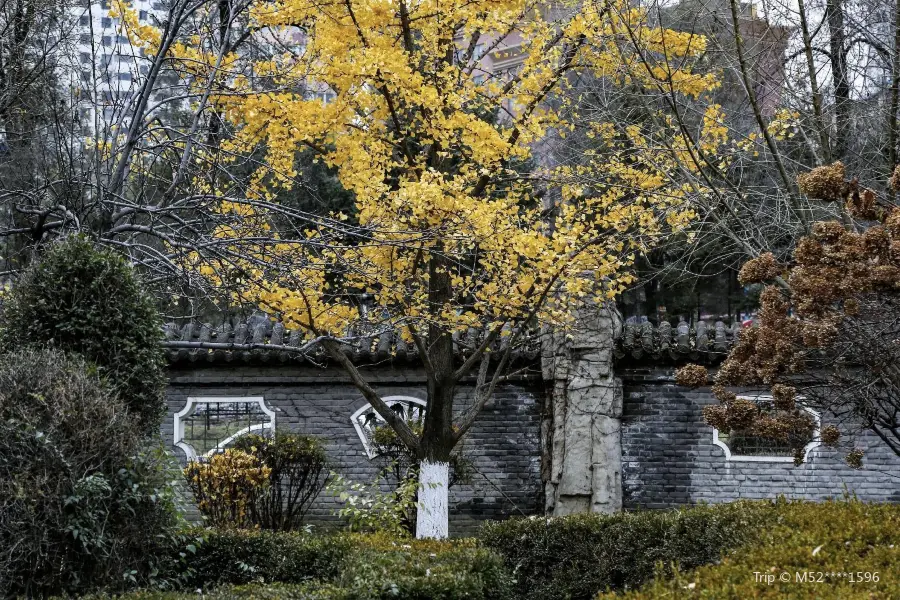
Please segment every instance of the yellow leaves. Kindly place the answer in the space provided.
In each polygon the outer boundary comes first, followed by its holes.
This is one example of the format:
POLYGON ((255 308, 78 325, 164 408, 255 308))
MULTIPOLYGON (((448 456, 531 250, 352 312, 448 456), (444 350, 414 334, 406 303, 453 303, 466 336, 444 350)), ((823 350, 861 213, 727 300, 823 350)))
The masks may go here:
POLYGON ((139 15, 126 0, 112 0, 108 14, 110 18, 118 18, 121 23, 121 29, 129 39, 130 44, 138 48, 142 48, 152 53, 158 49, 161 41, 161 32, 153 26, 140 23, 139 15))
MULTIPOLYGON (((222 143, 223 161, 259 152, 264 155, 237 200, 219 189, 221 222, 213 237, 241 248, 245 262, 218 264, 190 255, 183 260, 213 281, 237 280, 242 290, 233 298, 281 314, 286 326, 342 336, 362 315, 349 299, 363 291, 373 294, 381 318, 401 329, 434 323, 454 331, 533 314, 545 322, 564 322, 568 311, 557 290, 579 298, 614 295, 631 281, 628 272, 636 253, 687 227, 693 217, 678 175, 692 152, 674 124, 587 122, 568 95, 572 71, 695 97, 716 86, 714 75, 693 73, 694 59, 706 49, 703 37, 649 27, 646 12, 625 1, 571 4, 564 14, 534 11, 522 0, 426 0, 408 5, 407 18, 392 0, 352 0, 348 3, 320 3, 307 0, 253 1, 250 16, 259 36, 279 37, 291 51, 255 58, 226 55, 221 73, 214 73, 215 46, 202 38, 176 43, 169 58, 200 82, 213 81, 212 106, 223 114, 233 135, 222 143), (304 232, 305 244, 260 245, 252 240, 271 237, 272 219, 251 200, 277 201, 279 188, 292 188, 297 177, 295 161, 298 149, 313 151, 354 198, 353 220, 340 212, 304 232), (569 136, 583 126, 592 145, 586 165, 532 169, 532 154, 552 133, 569 136), (454 299, 438 307, 429 303, 430 262, 444 260, 454 299), (466 61, 462 56, 477 31, 483 48, 466 61), (328 102, 304 94, 303 90, 333 94, 328 102), (289 37, 288 28, 303 26, 302 41, 289 37)), ((699 130, 703 150, 713 155, 726 141, 719 107, 708 107, 699 130)), ((155 43, 126 10, 121 8, 124 24, 149 48, 155 43)))
POLYGON ((785 108, 781 108, 776 113, 774 117, 767 126, 767 132, 778 141, 782 141, 789 138, 793 138, 796 132, 800 115, 799 113, 785 108))
POLYGON ((269 484, 271 469, 263 464, 256 456, 234 449, 227 449, 223 452, 214 454, 207 460, 201 462, 192 460, 182 471, 198 503, 198 507, 212 525, 244 527, 249 525, 247 511, 253 501, 269 484))
POLYGON ((699 144, 700 148, 710 156, 717 154, 720 150, 728 141, 728 130, 724 120, 724 114, 719 104, 711 104, 706 109, 704 113, 699 144))

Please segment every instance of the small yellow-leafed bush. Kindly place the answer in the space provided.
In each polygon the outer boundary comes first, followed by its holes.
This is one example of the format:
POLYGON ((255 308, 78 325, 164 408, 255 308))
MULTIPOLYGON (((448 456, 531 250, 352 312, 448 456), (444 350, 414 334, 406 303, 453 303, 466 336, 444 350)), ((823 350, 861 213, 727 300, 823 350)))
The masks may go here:
POLYGON ((854 500, 820 503, 778 501, 756 532, 756 540, 731 550, 718 564, 703 566, 691 571, 676 571, 674 577, 657 578, 637 590, 624 594, 600 593, 595 600, 647 600, 660 598, 734 600, 743 600, 748 598, 840 600, 900 599, 900 506, 868 504, 854 500))
POLYGON ((264 492, 269 484, 270 470, 255 456, 239 450, 229 449, 212 457, 206 462, 191 461, 184 470, 184 474, 195 497, 199 510, 206 517, 208 524, 219 527, 249 527, 254 521, 253 511, 256 499, 264 492))

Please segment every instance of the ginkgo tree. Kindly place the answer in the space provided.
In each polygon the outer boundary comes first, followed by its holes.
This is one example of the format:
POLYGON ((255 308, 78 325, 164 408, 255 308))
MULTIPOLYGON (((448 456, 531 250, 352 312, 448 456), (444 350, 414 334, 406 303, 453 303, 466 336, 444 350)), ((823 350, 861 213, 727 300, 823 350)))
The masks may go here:
MULTIPOLYGON (((645 11, 624 0, 548 3, 517 0, 279 0, 249 2, 248 23, 280 43, 265 60, 236 54, 223 56, 198 38, 173 49, 171 57, 193 73, 206 69, 217 83, 209 101, 232 127, 222 146, 226 155, 258 148, 265 156, 241 198, 208 189, 223 211, 243 214, 242 224, 219 231, 220 237, 247 240, 275 226, 262 207, 278 201, 280 191, 295 184, 295 158, 299 150, 314 151, 356 200, 352 214, 336 214, 308 228, 305 243, 262 248, 240 269, 197 259, 195 267, 209 278, 241 282, 236 300, 257 305, 293 328, 303 328, 349 376, 354 385, 421 462, 417 536, 444 537, 448 534, 448 459, 503 381, 513 350, 542 327, 568 326, 579 303, 609 301, 633 280, 629 270, 635 258, 668 236, 684 231, 693 219, 692 196, 704 193, 704 167, 726 144, 715 105, 703 108, 703 94, 717 85, 715 75, 691 71, 706 44, 702 37, 650 27, 645 11), (427 376, 427 404, 420 433, 391 409, 343 350, 349 333, 361 329, 396 332, 416 347, 427 376), (568 93, 581 74, 628 88, 643 99, 643 108, 632 122, 584 122, 578 115, 578 96, 568 93), (540 151, 545 141, 561 138, 580 127, 596 142, 578 164, 555 164, 540 151), (681 98, 698 113, 693 131, 685 118, 671 119, 672 98, 681 98), (456 390, 462 381, 474 381, 475 396, 463 404, 456 390), (301 92, 312 84, 331 93, 328 103, 301 92), (361 315, 356 299, 363 293, 372 298, 374 308, 361 315)), ((118 10, 134 42, 152 48, 158 39, 124 4, 118 10)))

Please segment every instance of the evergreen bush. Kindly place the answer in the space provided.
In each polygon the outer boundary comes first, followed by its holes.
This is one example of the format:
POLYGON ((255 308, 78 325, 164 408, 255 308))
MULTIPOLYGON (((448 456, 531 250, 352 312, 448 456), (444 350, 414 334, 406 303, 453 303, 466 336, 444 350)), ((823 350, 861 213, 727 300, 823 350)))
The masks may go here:
POLYGON ((209 529, 204 530, 193 530, 192 535, 204 538, 195 555, 190 557, 192 572, 188 583, 191 588, 210 588, 224 584, 240 584, 256 582, 300 583, 311 580, 329 580, 335 578, 351 547, 349 539, 341 536, 313 536, 298 532, 277 532, 234 529, 224 530, 209 529))
POLYGON ((758 504, 739 502, 720 506, 702 506, 679 510, 626 512, 612 515, 586 514, 552 518, 537 517, 512 519, 483 525, 480 536, 484 544, 501 555, 516 577, 517 597, 527 600, 588 599, 600 591, 633 588, 653 577, 660 562, 668 570, 674 562, 688 568, 717 561, 727 549, 734 548, 749 537, 763 510, 758 504))
POLYGON ((142 288, 134 271, 119 255, 98 247, 82 237, 71 237, 49 247, 15 284, 3 301, 0 313, 0 350, 14 351, 25 346, 41 348, 48 346, 79 354, 95 365, 127 406, 140 431, 151 434, 157 431, 165 409, 165 386, 164 357, 161 346, 162 325, 152 299, 142 288))
POLYGON ((438 541, 396 540, 386 536, 335 535, 316 536, 298 532, 278 532, 235 530, 209 530, 203 533, 207 537, 191 561, 194 570, 190 584, 191 594, 137 593, 123 597, 128 600, 186 600, 197 595, 194 589, 204 589, 204 598, 290 598, 324 600, 366 600, 398 598, 408 600, 512 600, 513 596, 512 579, 501 558, 470 539, 459 542, 438 541))
POLYGON ((119 397, 89 363, 59 351, 26 349, 18 353, 0 355, 0 596, 67 594, 100 588, 121 589, 130 585, 174 585, 184 562, 179 552, 191 544, 178 533, 171 493, 167 485, 164 452, 143 449, 143 437, 119 397), (158 574, 166 571, 166 581, 158 574))

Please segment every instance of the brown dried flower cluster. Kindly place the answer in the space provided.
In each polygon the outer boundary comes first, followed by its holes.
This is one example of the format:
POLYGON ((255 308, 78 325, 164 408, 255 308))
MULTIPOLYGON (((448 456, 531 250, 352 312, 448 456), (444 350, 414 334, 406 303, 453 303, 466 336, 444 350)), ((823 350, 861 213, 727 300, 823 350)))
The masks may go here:
MULTIPOLYGON (((801 442, 812 434, 813 424, 808 414, 797 409, 797 397, 802 394, 806 405, 856 415, 867 428, 882 427, 881 438, 898 438, 891 446, 899 455, 900 399, 895 391, 900 384, 900 209, 885 210, 877 206, 876 193, 860 187, 857 181, 845 182, 842 163, 816 169, 798 179, 803 190, 811 197, 832 200, 845 199, 852 218, 878 222, 874 225, 857 222, 851 226, 835 221, 815 223, 808 235, 798 240, 791 265, 780 266, 770 253, 747 262, 739 274, 741 283, 770 281, 780 273, 784 280, 766 286, 761 293, 759 315, 754 327, 743 331, 725 362, 719 367, 712 389, 722 404, 704 410, 707 423, 774 439, 788 439, 802 460, 801 442), (770 410, 753 410, 726 390, 726 386, 754 386, 762 384, 771 387, 774 403, 770 410)), ((836 445, 842 434, 834 425, 822 430, 824 444, 836 445)), ((846 458, 852 467, 862 463, 862 453, 856 449, 846 458)), ((900 166, 890 182, 900 192, 900 166)))
POLYGON ((864 452, 860 448, 855 448, 847 454, 845 459, 847 464, 851 467, 857 469, 862 468, 862 460, 864 456, 864 452))
POLYGON ((776 384, 772 386, 772 393, 776 410, 791 411, 795 410, 796 406, 795 400, 796 396, 796 388, 782 384, 776 384))
POLYGON ((742 398, 735 398, 726 403, 705 407, 703 411, 705 422, 725 434, 735 431, 748 432, 753 426, 760 414, 760 410, 756 403, 750 400, 742 398))
POLYGON ((831 165, 818 167, 809 172, 798 176, 797 180, 800 191, 812 198, 831 201, 842 200, 846 194, 845 171, 844 165, 840 162, 836 162, 831 165))
POLYGON ((857 218, 867 220, 880 220, 882 212, 880 208, 876 205, 876 193, 869 189, 865 189, 860 193, 857 181, 854 179, 850 185, 850 191, 845 205, 848 213, 857 218))
POLYGON ((728 412, 726 406, 721 404, 719 405, 713 405, 704 407, 703 412, 704 419, 706 423, 723 433, 727 433, 730 431, 727 424, 728 418, 728 412))
POLYGON ((829 425, 822 428, 820 436, 822 442, 825 446, 832 447, 838 444, 841 436, 840 430, 835 425, 829 425))
MULTIPOLYGON (((723 385, 717 384, 711 387, 711 389, 715 397, 723 404, 728 404, 736 399, 736 395, 729 390, 727 390, 723 385)), ((720 378, 721 374, 718 375, 717 380, 720 378)))
POLYGON ((737 278, 742 285, 765 282, 774 278, 779 275, 781 270, 774 256, 771 252, 767 252, 756 258, 750 260, 743 265, 737 278))
POLYGON ((760 415, 760 410, 756 403, 751 400, 743 398, 737 398, 726 405, 727 413, 727 418, 726 422, 729 430, 747 430, 751 428, 760 415))
POLYGON ((708 372, 706 368, 700 365, 693 364, 689 364, 675 371, 675 380, 677 385, 690 388, 697 388, 707 385, 708 381, 708 372))
POLYGON ((754 421, 749 429, 755 436, 780 442, 787 442, 789 437, 790 429, 789 424, 782 420, 773 416, 765 414, 760 414, 754 421))
POLYGON ((815 421, 810 415, 795 408, 789 411, 758 404, 751 399, 737 397, 732 393, 728 399, 721 404, 705 407, 703 412, 706 423, 724 433, 738 432, 750 436, 789 445, 792 449, 802 448, 812 439, 815 428, 815 421))
POLYGON ((893 211, 888 214, 884 220, 884 225, 888 230, 893 238, 896 240, 900 240, 900 212, 896 211, 893 211))

